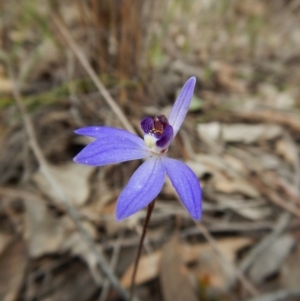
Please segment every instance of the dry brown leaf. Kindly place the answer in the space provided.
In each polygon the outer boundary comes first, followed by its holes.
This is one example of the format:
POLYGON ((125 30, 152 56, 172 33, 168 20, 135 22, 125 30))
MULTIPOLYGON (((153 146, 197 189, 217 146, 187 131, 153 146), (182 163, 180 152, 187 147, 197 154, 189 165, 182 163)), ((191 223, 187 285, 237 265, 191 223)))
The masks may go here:
POLYGON ((290 253, 292 248, 295 244, 295 238, 288 234, 282 236, 277 238, 257 259, 254 263, 254 265, 250 268, 249 275, 251 279, 254 283, 260 283, 268 277, 276 273, 290 253))
POLYGON ((12 237, 6 234, 0 233, 0 256, 4 250, 5 250, 7 246, 10 242, 12 239, 12 237))
POLYGON ((216 201, 221 205, 232 210, 241 216, 251 220, 262 220, 271 215, 273 213, 272 212, 271 208, 262 201, 258 201, 253 199, 243 200, 244 199, 239 199, 229 196, 222 195, 218 194, 214 194, 213 196, 216 201))
POLYGON ((210 174, 214 175, 214 173, 222 172, 222 174, 226 175, 231 178, 241 178, 241 174, 245 174, 245 176, 248 175, 247 169, 243 166, 242 162, 237 159, 230 156, 226 156, 222 157, 223 156, 208 154, 210 155, 204 154, 197 154, 195 157, 195 161, 204 166, 210 174))
MULTIPOLYGON (((87 263, 92 275, 97 283, 101 283, 102 279, 98 271, 97 262, 97 258, 87 245, 86 243, 80 234, 76 229, 74 224, 68 216, 58 217, 54 216, 52 212, 47 208, 46 204, 38 201, 26 200, 27 232, 30 257, 39 257, 46 254, 70 252, 72 255, 80 257, 87 263)), ((96 231, 93 225, 87 221, 83 221, 82 225, 93 239, 96 237, 96 231)))
MULTIPOLYGON (((102 279, 99 274, 97 266, 97 259, 75 227, 73 223, 68 216, 58 217, 54 216, 52 212, 47 208, 46 204, 38 201, 26 200, 27 231, 30 257, 39 257, 46 254, 70 252, 72 255, 81 257, 87 264, 90 270, 92 275, 97 283, 101 283, 102 279)), ((96 230, 89 222, 85 221, 81 223, 92 238, 96 238, 96 230)))
MULTIPOLYGON (((159 265, 161 258, 161 251, 157 251, 149 255, 145 255, 140 258, 140 260, 138 270, 136 276, 136 285, 140 284, 155 278, 158 274, 159 269, 159 265)), ((130 287, 133 270, 134 267, 132 263, 127 270, 126 270, 121 279, 121 285, 125 287, 126 288, 130 287)))
POLYGON ((238 115, 237 116, 240 118, 244 118, 248 120, 255 121, 260 121, 276 123, 281 124, 281 125, 289 128, 295 131, 299 131, 300 129, 300 120, 298 115, 293 112, 280 111, 278 110, 262 108, 251 108, 249 109, 238 109, 233 111, 233 113, 238 115))
POLYGON ((279 125, 263 124, 254 125, 242 124, 234 124, 230 125, 222 125, 222 138, 225 142, 236 143, 240 142, 248 144, 255 143, 259 142, 263 140, 271 140, 277 138, 283 134, 283 129, 279 125))
MULTIPOLYGON (((61 7, 61 15, 63 16, 64 20, 68 26, 74 26, 74 24, 79 24, 82 17, 82 11, 80 11, 79 7, 75 1, 75 3, 71 2, 65 2, 67 3, 62 3, 61 7)), ((88 11, 86 10, 85 9, 84 14, 88 14, 88 11)))
MULTIPOLYGON (((124 228, 124 223, 122 223, 116 222, 115 218, 116 206, 116 202, 115 200, 111 202, 106 204, 105 204, 101 211, 102 214, 110 217, 103 220, 103 222, 105 226, 106 231, 109 236, 109 237, 114 236, 122 229, 124 228)), ((127 225, 129 220, 127 220, 127 225)), ((137 219, 136 222, 137 224, 137 219)))
POLYGON ((262 169, 266 170, 267 169, 279 170, 282 166, 282 160, 277 156, 269 153, 265 153, 265 152, 259 150, 256 154, 255 157, 256 159, 259 163, 262 169))
POLYGON ((246 88, 245 81, 237 78, 235 76, 235 70, 233 65, 228 64, 225 62, 214 61, 216 62, 212 62, 211 67, 215 72, 216 80, 218 84, 227 89, 231 91, 239 93, 243 93, 246 92, 246 88))
MULTIPOLYGON (((197 266, 194 272, 197 274, 200 283, 210 291, 225 292, 234 283, 236 279, 236 275, 232 269, 227 265, 224 264, 213 250, 211 246, 207 245, 204 249, 200 249, 197 262, 197 266)), ((247 245, 251 244, 252 240, 248 238, 239 237, 241 238, 233 238, 223 239, 217 242, 219 247, 223 254, 229 261, 233 262, 236 258, 236 252, 247 245)))
POLYGON ((165 301, 183 301, 181 300, 197 301, 198 299, 193 288, 191 283, 188 277, 188 271, 184 264, 180 253, 179 252, 180 245, 177 239, 173 239, 165 245, 162 251, 162 256, 160 266, 160 280, 162 292, 165 301))
MULTIPOLYGON (((99 272, 98 267, 98 261, 96 256, 94 252, 90 248, 79 232, 75 230, 66 237, 61 247, 61 251, 70 251, 72 255, 77 256, 81 258, 85 261, 88 266, 91 273, 96 283, 101 284, 102 282, 102 278, 99 272)), ((96 229, 91 223, 87 221, 82 221, 82 225, 90 236, 94 239, 96 236, 96 229)))
POLYGON ((242 1, 237 3, 236 9, 239 13, 244 14, 248 16, 261 17, 263 16, 266 10, 266 5, 264 2, 257 0, 244 0, 242 1))
POLYGON ((241 160, 234 156, 228 154, 224 154, 223 158, 227 165, 233 170, 237 173, 244 176, 248 176, 249 172, 245 165, 245 162, 242 162, 241 160))
POLYGON ((199 162, 190 160, 185 162, 190 168, 191 168, 198 178, 200 178, 204 176, 205 174, 209 174, 211 172, 209 168, 203 164, 199 162))
MULTIPOLYGON (((161 259, 162 254, 161 250, 153 253, 149 255, 145 255, 141 257, 136 277, 136 284, 138 285, 153 279, 158 276, 159 266, 161 259)), ((183 260, 186 263, 193 262, 197 261, 202 254, 210 253, 215 254, 210 244, 208 243, 194 245, 184 244, 179 244, 179 252, 181 252, 183 260)), ((234 260, 236 252, 240 249, 250 244, 251 244, 252 240, 248 238, 229 238, 217 241, 219 247, 223 252, 226 257, 230 260, 234 260)), ((125 288, 130 286, 133 269, 133 262, 127 269, 123 275, 121 279, 121 283, 125 288)), ((217 255, 214 255, 214 262, 217 255)))
POLYGON ((54 301, 81 301, 92 300, 99 288, 94 282, 88 270, 82 261, 77 260, 72 262, 72 264, 65 266, 64 269, 53 273, 52 277, 48 278, 47 285, 39 286, 31 293, 32 295, 29 300, 54 301), (36 298, 35 295, 44 296, 36 298))
POLYGON ((58 218, 47 208, 46 204, 40 201, 34 200, 25 200, 26 210, 26 235, 28 238, 29 253, 31 257, 38 257, 43 255, 52 253, 61 252, 61 247, 62 243, 66 240, 71 229, 74 229, 73 223, 66 217, 62 217, 58 218))
POLYGON ((1 78, 0 79, 0 93, 11 93, 13 88, 13 83, 9 79, 1 78))
MULTIPOLYGON (((87 166, 76 164, 69 163, 71 164, 60 165, 58 166, 50 166, 50 170, 57 182, 59 182, 65 194, 68 198, 70 202, 73 206, 80 206, 84 205, 88 198, 90 192, 89 183, 89 178, 94 170, 94 168, 87 166)), ((33 175, 33 179, 35 182, 43 192, 54 200, 58 202, 59 200, 53 188, 47 180, 39 170, 33 175)))
POLYGON ((27 264, 27 257, 26 246, 24 242, 21 238, 17 238, 8 245, 2 254, 0 258, 0 271, 3 271, 0 275, 0 300, 5 301, 14 301, 17 297, 20 289, 22 285, 25 272, 27 264))
POLYGON ((240 142, 248 144, 258 142, 261 140, 268 140, 276 138, 284 133, 283 132, 281 127, 277 125, 270 125, 260 124, 256 125, 242 124, 233 124, 229 125, 212 122, 213 123, 198 124, 197 129, 200 137, 208 138, 213 140, 217 142, 221 139, 227 142, 240 142))
MULTIPOLYGON (((235 257, 236 252, 246 246, 250 245, 253 241, 252 239, 243 237, 234 237, 232 238, 221 239, 217 241, 217 245, 218 245, 223 254, 228 260, 233 261, 235 257)), ((180 245, 180 249, 182 253, 183 260, 187 263, 191 262, 196 261, 201 254, 202 253, 210 252, 214 253, 212 246, 208 243, 199 244, 193 245, 184 244, 180 245)))
POLYGON ((256 188, 251 185, 251 183, 250 183, 241 177, 229 178, 218 172, 215 172, 213 177, 213 181, 215 189, 220 192, 227 193, 225 194, 239 193, 252 198, 257 198, 261 195, 260 194, 256 188))
POLYGON ((104 195, 104 198, 93 199, 93 202, 85 206, 81 209, 81 213, 84 217, 88 217, 88 220, 99 224, 99 221, 105 228, 106 232, 109 237, 116 235, 120 229, 125 228, 123 223, 116 222, 115 217, 116 198, 116 194, 113 190, 110 195, 107 195, 107 199, 104 195), (105 201, 109 199, 114 200, 108 203, 105 201))
POLYGON ((29 72, 32 79, 38 78, 44 73, 49 72, 49 70, 53 70, 53 66, 59 66, 62 59, 62 55, 60 50, 56 43, 51 39, 44 39, 40 45, 36 49, 33 53, 32 51, 28 57, 28 54, 24 60, 22 67, 21 65, 20 73, 22 77, 26 76, 29 72))
MULTIPOLYGON (((89 248, 84 240, 75 228, 73 223, 68 216, 58 217, 54 216, 52 212, 47 208, 46 204, 38 201, 26 200, 27 234, 28 237, 29 251, 31 257, 39 257, 46 254, 55 253, 60 253, 69 252, 75 256, 79 256, 87 263, 92 275, 97 283, 101 283, 102 279, 99 274, 97 266, 97 260, 93 252, 89 248)), ((96 230, 89 222, 85 221, 82 224, 88 233, 94 238, 96 237, 96 230)))
POLYGON ((275 147, 275 151, 286 160, 289 164, 294 165, 295 165, 298 159, 298 150, 296 147, 295 143, 286 138, 284 138, 279 140, 278 140, 275 147))
POLYGON ((264 105, 273 108, 281 110, 289 110, 293 108, 295 104, 295 99, 292 95, 294 94, 288 91, 280 92, 276 86, 272 84, 268 83, 261 83, 258 88, 258 91, 260 95, 259 99, 256 100, 256 106, 259 107, 261 103, 263 98, 264 105))
POLYGON ((217 122, 212 122, 208 123, 197 124, 197 129, 199 136, 203 139, 210 139, 216 142, 217 142, 220 140, 221 136, 221 131, 222 127, 221 123, 217 122))

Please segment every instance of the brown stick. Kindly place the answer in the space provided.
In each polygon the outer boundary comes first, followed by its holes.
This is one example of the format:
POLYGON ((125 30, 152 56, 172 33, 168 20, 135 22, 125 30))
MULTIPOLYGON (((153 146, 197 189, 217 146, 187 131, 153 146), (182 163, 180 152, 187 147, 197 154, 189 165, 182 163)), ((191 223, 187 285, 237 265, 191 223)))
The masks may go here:
POLYGON ((130 293, 129 297, 129 301, 130 301, 133 299, 135 287, 135 280, 138 267, 139 261, 141 254, 143 244, 147 229, 147 227, 149 223, 151 215, 155 205, 155 200, 148 205, 148 206, 146 218, 144 223, 142 235, 140 240, 137 255, 135 261, 134 268, 131 280, 130 293))
POLYGON ((96 73, 91 66, 83 52, 77 44, 71 35, 68 29, 55 13, 52 14, 52 19, 54 23, 65 40, 70 48, 74 53, 77 58, 94 83, 98 90, 112 110, 116 115, 126 130, 133 133, 137 133, 133 127, 121 109, 111 96, 110 94, 98 77, 96 73))

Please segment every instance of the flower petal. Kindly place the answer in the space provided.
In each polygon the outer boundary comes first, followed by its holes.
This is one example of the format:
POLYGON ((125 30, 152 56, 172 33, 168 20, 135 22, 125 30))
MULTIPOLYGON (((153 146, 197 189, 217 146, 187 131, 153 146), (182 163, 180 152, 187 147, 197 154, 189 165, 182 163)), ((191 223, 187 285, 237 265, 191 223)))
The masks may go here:
POLYGON ((107 129, 107 127, 97 126, 88 126, 90 127, 86 127, 80 128, 74 131, 74 133, 81 135, 82 135, 95 138, 102 138, 105 133, 105 129, 107 129), (104 132, 103 130, 104 128, 104 132))
POLYGON ((97 139, 84 148, 73 160, 74 162, 93 166, 101 166, 114 163, 118 163, 131 160, 146 158, 150 153, 143 140, 139 137, 124 130, 107 127, 90 127, 77 130, 76 133, 87 135, 94 137, 97 136, 97 139))
POLYGON ((147 117, 143 119, 140 124, 142 129, 143 130, 145 134, 149 134, 150 130, 152 130, 154 127, 154 122, 152 118, 151 117, 147 117))
POLYGON ((196 84, 196 77, 192 77, 187 80, 187 81, 181 90, 173 106, 172 110, 168 119, 169 119, 169 124, 172 125, 174 132, 174 137, 175 137, 185 117, 190 105, 193 96, 195 84, 196 84))
POLYGON ((125 140, 123 139, 129 140, 141 145, 142 146, 144 146, 144 142, 143 139, 138 136, 131 133, 125 130, 112 127, 100 126, 91 126, 87 127, 84 127, 73 131, 77 134, 91 137, 100 139, 109 136, 113 136, 117 139, 118 139, 125 140))
POLYGON ((173 129, 171 125, 167 125, 163 133, 159 139, 157 140, 156 145, 159 147, 164 148, 168 148, 173 139, 173 129))
POLYGON ((185 164, 183 162, 165 157, 163 157, 162 161, 168 175, 183 204, 193 218, 197 220, 200 220, 202 213, 202 194, 200 185, 198 179, 192 170, 185 164))
POLYGON ((135 172, 130 179, 127 185, 122 192, 118 199, 116 207, 116 219, 121 220, 135 213, 146 206, 152 201, 154 200, 161 190, 163 186, 165 178, 165 170, 162 164, 160 157, 154 156, 142 164, 135 172))

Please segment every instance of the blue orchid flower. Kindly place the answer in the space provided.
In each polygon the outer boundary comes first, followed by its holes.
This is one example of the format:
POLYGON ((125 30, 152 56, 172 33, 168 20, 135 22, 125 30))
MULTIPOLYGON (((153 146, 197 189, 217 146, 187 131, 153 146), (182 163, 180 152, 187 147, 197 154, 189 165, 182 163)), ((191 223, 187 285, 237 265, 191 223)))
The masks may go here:
POLYGON ((193 94, 196 81, 195 77, 191 77, 185 84, 179 94, 168 119, 163 115, 156 116, 153 118, 147 117, 141 121, 141 127, 144 133, 144 140, 136 135, 124 130, 110 127, 100 126, 94 126, 81 128, 75 131, 76 134, 92 137, 97 139, 83 149, 73 160, 77 163, 93 166, 98 166, 138 159, 145 159, 145 162, 134 172, 127 185, 121 193, 118 199, 116 207, 116 219, 121 220, 130 216, 145 207, 156 198, 162 188, 167 174, 171 181, 183 204, 193 218, 197 220, 201 219, 202 209, 202 195, 199 181, 193 171, 184 163, 166 156, 169 146, 176 135, 187 113, 193 94))

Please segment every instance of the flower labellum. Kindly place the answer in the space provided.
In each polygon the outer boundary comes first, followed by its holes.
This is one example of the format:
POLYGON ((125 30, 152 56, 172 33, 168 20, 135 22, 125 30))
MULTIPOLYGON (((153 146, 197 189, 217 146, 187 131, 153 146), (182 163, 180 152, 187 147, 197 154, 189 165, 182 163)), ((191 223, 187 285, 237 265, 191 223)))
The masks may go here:
POLYGON ((162 188, 167 174, 171 181, 183 204, 191 216, 198 221, 201 217, 202 211, 202 196, 200 184, 194 172, 185 164, 178 160, 168 158, 166 154, 171 143, 183 122, 188 110, 193 94, 196 81, 195 77, 191 77, 185 84, 177 98, 168 119, 165 115, 158 115, 153 118, 149 117, 144 118, 141 122, 141 127, 144 133, 144 139, 124 130, 110 127, 98 126, 85 127, 75 131, 76 134, 83 135, 95 138, 95 140, 83 149, 73 160, 77 163, 93 166, 100 166, 137 159, 145 159, 145 161, 134 173, 126 186, 118 198, 116 209, 116 217, 118 221, 128 217, 147 206, 158 195, 162 188))

